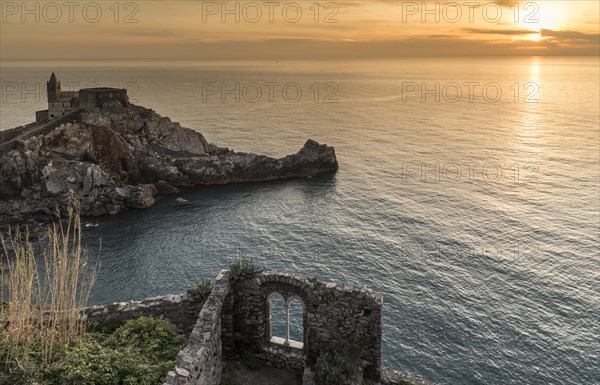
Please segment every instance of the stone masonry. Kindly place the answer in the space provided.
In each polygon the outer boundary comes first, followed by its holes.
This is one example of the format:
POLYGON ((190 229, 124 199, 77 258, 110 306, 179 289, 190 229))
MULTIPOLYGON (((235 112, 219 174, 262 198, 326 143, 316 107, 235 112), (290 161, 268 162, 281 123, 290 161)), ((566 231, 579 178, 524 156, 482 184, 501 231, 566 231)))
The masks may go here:
POLYGON ((362 362, 362 378, 394 385, 392 371, 384 372, 381 365, 382 315, 383 296, 363 286, 323 283, 295 274, 266 271, 258 273, 254 278, 231 283, 226 269, 218 274, 214 287, 207 298, 192 298, 186 294, 172 295, 92 307, 85 310, 83 317, 90 321, 106 322, 111 321, 124 321, 142 316, 163 317, 174 323, 183 334, 191 333, 188 345, 179 352, 175 366, 166 377, 164 385, 220 385, 223 360, 232 360, 249 353, 262 358, 275 367, 301 371, 314 366, 323 348, 347 343, 357 352, 362 362), (285 341, 271 338, 270 315, 271 307, 269 302, 273 295, 279 295, 287 302, 297 300, 302 304, 303 312, 302 320, 304 341, 285 341))
POLYGON ((222 358, 222 325, 221 313, 225 299, 230 293, 231 287, 225 271, 223 271, 217 276, 215 285, 201 311, 191 334, 188 345, 179 352, 174 370, 168 373, 164 385, 219 385, 221 380, 222 358))
POLYGON ((165 318, 175 325, 180 333, 185 334, 191 333, 199 314, 205 302, 206 298, 193 298, 186 294, 177 294, 147 298, 141 301, 136 301, 120 302, 99 306, 93 306, 85 309, 82 317, 89 322, 107 323, 110 322, 124 322, 144 316, 155 318, 165 318))
POLYGON ((227 310, 233 314, 224 314, 232 320, 232 329, 222 337, 226 356, 246 351, 250 351, 264 358, 276 366, 295 370, 303 369, 305 365, 312 367, 316 362, 323 348, 343 344, 350 344, 357 352, 363 362, 364 378, 376 381, 381 379, 382 296, 363 286, 346 285, 330 283, 324 284, 299 275, 266 271, 261 273, 254 279, 243 282, 234 287, 232 292, 233 306, 227 310), (302 350, 271 342, 269 331, 269 310, 268 299, 274 292, 286 299, 299 299, 304 307, 303 316, 304 338, 302 350))

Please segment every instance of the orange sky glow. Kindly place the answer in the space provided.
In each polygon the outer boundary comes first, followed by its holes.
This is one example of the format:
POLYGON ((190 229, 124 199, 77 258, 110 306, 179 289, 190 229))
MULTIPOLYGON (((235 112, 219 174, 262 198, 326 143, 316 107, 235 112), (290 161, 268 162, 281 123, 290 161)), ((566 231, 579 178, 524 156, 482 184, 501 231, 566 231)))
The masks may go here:
POLYGON ((462 1, 454 2, 377 0, 353 1, 148 1, 54 1, 25 2, 1 0, 0 59, 145 59, 317 59, 430 56, 585 55, 599 56, 600 2, 583 0, 499 1, 462 1))

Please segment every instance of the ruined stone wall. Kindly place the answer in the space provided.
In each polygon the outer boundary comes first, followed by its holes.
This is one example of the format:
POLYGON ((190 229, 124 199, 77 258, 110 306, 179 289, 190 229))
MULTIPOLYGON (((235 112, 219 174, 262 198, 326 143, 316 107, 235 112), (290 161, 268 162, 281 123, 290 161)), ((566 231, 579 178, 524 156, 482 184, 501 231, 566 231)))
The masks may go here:
MULTIPOLYGON (((85 315, 89 321, 109 322, 113 320, 124 321, 142 316, 165 317, 175 324, 182 333, 190 333, 189 343, 178 355, 175 367, 168 374, 163 385, 219 385, 221 380, 222 360, 237 359, 247 353, 255 354, 276 367, 298 370, 314 366, 323 348, 350 344, 363 362, 364 378, 376 381, 382 381, 381 354, 381 340, 382 296, 362 286, 329 283, 325 284, 299 275, 266 271, 260 273, 254 278, 238 282, 230 282, 227 270, 223 270, 217 277, 214 288, 205 300, 193 300, 186 294, 149 298, 142 301, 133 301, 86 308, 85 315), (303 304, 303 340, 286 345, 270 340, 269 298, 276 293, 286 300, 297 299, 303 304)), ((392 385, 395 377, 387 375, 383 377, 392 385)))
POLYGON ((185 334, 191 333, 196 322, 201 309, 205 302, 206 298, 193 298, 185 294, 176 294, 149 298, 139 301, 120 302, 86 308, 83 312, 83 317, 89 322, 97 322, 102 323, 115 322, 124 322, 144 316, 156 318, 165 318, 175 325, 180 333, 185 334))
POLYGON ((381 375, 382 313, 383 299, 381 295, 363 286, 359 286, 328 283, 323 286, 317 283, 311 296, 308 308, 308 364, 311 366, 315 364, 322 348, 328 346, 336 346, 344 342, 349 343, 354 348, 365 363, 365 377, 374 380, 379 380, 381 375))
POLYGON ((234 286, 231 294, 233 303, 230 314, 223 314, 232 318, 232 329, 223 335, 223 340, 227 345, 226 356, 250 351, 259 355, 276 366, 292 369, 301 368, 306 364, 312 367, 316 362, 323 348, 349 344, 359 355, 365 366, 364 377, 377 381, 381 379, 382 296, 363 286, 346 285, 329 283, 323 284, 299 275, 266 271, 261 273, 254 279, 239 283, 234 286), (276 292, 286 300, 294 298, 300 300, 304 307, 303 317, 304 333, 303 349, 284 346, 270 341, 269 314, 269 297, 276 292))
POLYGON ((222 271, 217 277, 214 287, 202 309, 192 332, 187 346, 179 352, 174 370, 169 372, 165 381, 164 385, 219 385, 221 381, 222 359, 222 313, 223 305, 231 290, 226 271, 222 271))

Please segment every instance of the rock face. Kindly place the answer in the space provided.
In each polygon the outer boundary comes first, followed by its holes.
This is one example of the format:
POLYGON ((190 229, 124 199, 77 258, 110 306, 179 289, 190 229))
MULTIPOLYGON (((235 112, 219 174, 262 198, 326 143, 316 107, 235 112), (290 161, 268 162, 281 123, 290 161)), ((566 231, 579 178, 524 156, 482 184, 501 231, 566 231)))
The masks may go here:
POLYGON ((236 152, 207 142, 203 135, 191 129, 185 128, 147 108, 134 105, 124 106, 116 101, 111 101, 90 112, 83 112, 71 123, 62 124, 48 133, 30 137, 9 147, 0 142, 0 222, 13 223, 36 219, 48 219, 56 206, 65 206, 72 198, 80 201, 83 215, 93 216, 118 213, 124 210, 152 207, 159 193, 178 193, 177 187, 261 181, 285 178, 310 176, 323 172, 338 170, 334 148, 310 140, 295 154, 279 159, 253 154, 236 152))

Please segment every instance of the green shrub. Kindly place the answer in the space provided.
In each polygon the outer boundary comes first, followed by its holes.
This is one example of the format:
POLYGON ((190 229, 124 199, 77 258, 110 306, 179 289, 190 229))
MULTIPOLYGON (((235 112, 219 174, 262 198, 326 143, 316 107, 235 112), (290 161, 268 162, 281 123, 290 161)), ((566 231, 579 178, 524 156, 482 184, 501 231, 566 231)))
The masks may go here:
POLYGON ((257 370, 262 368, 266 365, 266 361, 255 355, 251 353, 245 353, 243 357, 242 356, 242 361, 243 365, 249 369, 253 370, 257 370))
POLYGON ((254 278, 261 271, 253 261, 249 259, 241 259, 236 261, 229 266, 228 276, 232 283, 254 278))
POLYGON ((205 300, 212 291, 212 285, 210 280, 203 280, 194 288, 192 288, 187 291, 188 296, 193 300, 198 301, 205 300))
MULTIPOLYGON (((44 363, 40 352, 30 351, 26 365, 18 370, 9 370, 0 366, 0 372, 5 372, 7 376, 1 380, 4 385, 30 385, 35 382, 46 385, 158 385, 162 383, 167 373, 174 366, 178 351, 185 345, 185 339, 177 334, 175 327, 167 321, 143 317, 127 322, 109 334, 87 332, 69 344, 55 346, 51 363, 44 363)), ((4 359, 2 352, 5 341, 0 341, 0 358, 4 359)))
POLYGON ((146 317, 141 317, 137 319, 129 321, 120 327, 107 338, 107 345, 117 348, 125 346, 129 349, 135 350, 143 355, 147 356, 159 361, 166 360, 174 360, 181 349, 185 344, 185 339, 179 335, 174 325, 165 320, 146 317))
POLYGON ((127 357, 124 353, 112 348, 104 346, 92 335, 86 335, 81 337, 73 344, 60 347, 55 353, 55 361, 44 370, 43 376, 44 384, 51 385, 76 385, 108 385, 118 383, 123 362, 127 357))
MULTIPOLYGON (((52 385, 111 385, 115 384, 138 385, 157 385, 161 384, 167 373, 173 366, 175 362, 176 354, 169 360, 165 360, 160 353, 149 354, 147 346, 110 346, 110 343, 102 343, 92 337, 87 336, 78 340, 76 344, 65 349, 60 360, 48 370, 47 380, 43 384, 52 385)), ((165 347, 170 351, 170 346, 165 347)))
POLYGON ((35 379, 35 374, 40 370, 35 367, 29 368, 31 365, 31 361, 25 359, 25 350, 16 343, 5 336, 4 332, 0 329, 0 384, 13 385, 30 385, 35 379), (20 369, 28 369, 25 371, 20 369))
POLYGON ((86 330, 92 333, 96 333, 108 335, 114 332, 120 327, 125 324, 125 321, 113 319, 108 321, 101 322, 95 321, 88 324, 86 330))
POLYGON ((339 346, 326 348, 322 350, 320 355, 315 365, 314 370, 315 381, 317 385, 345 385, 355 375, 360 363, 360 361, 352 349, 348 346, 342 344, 339 346))

